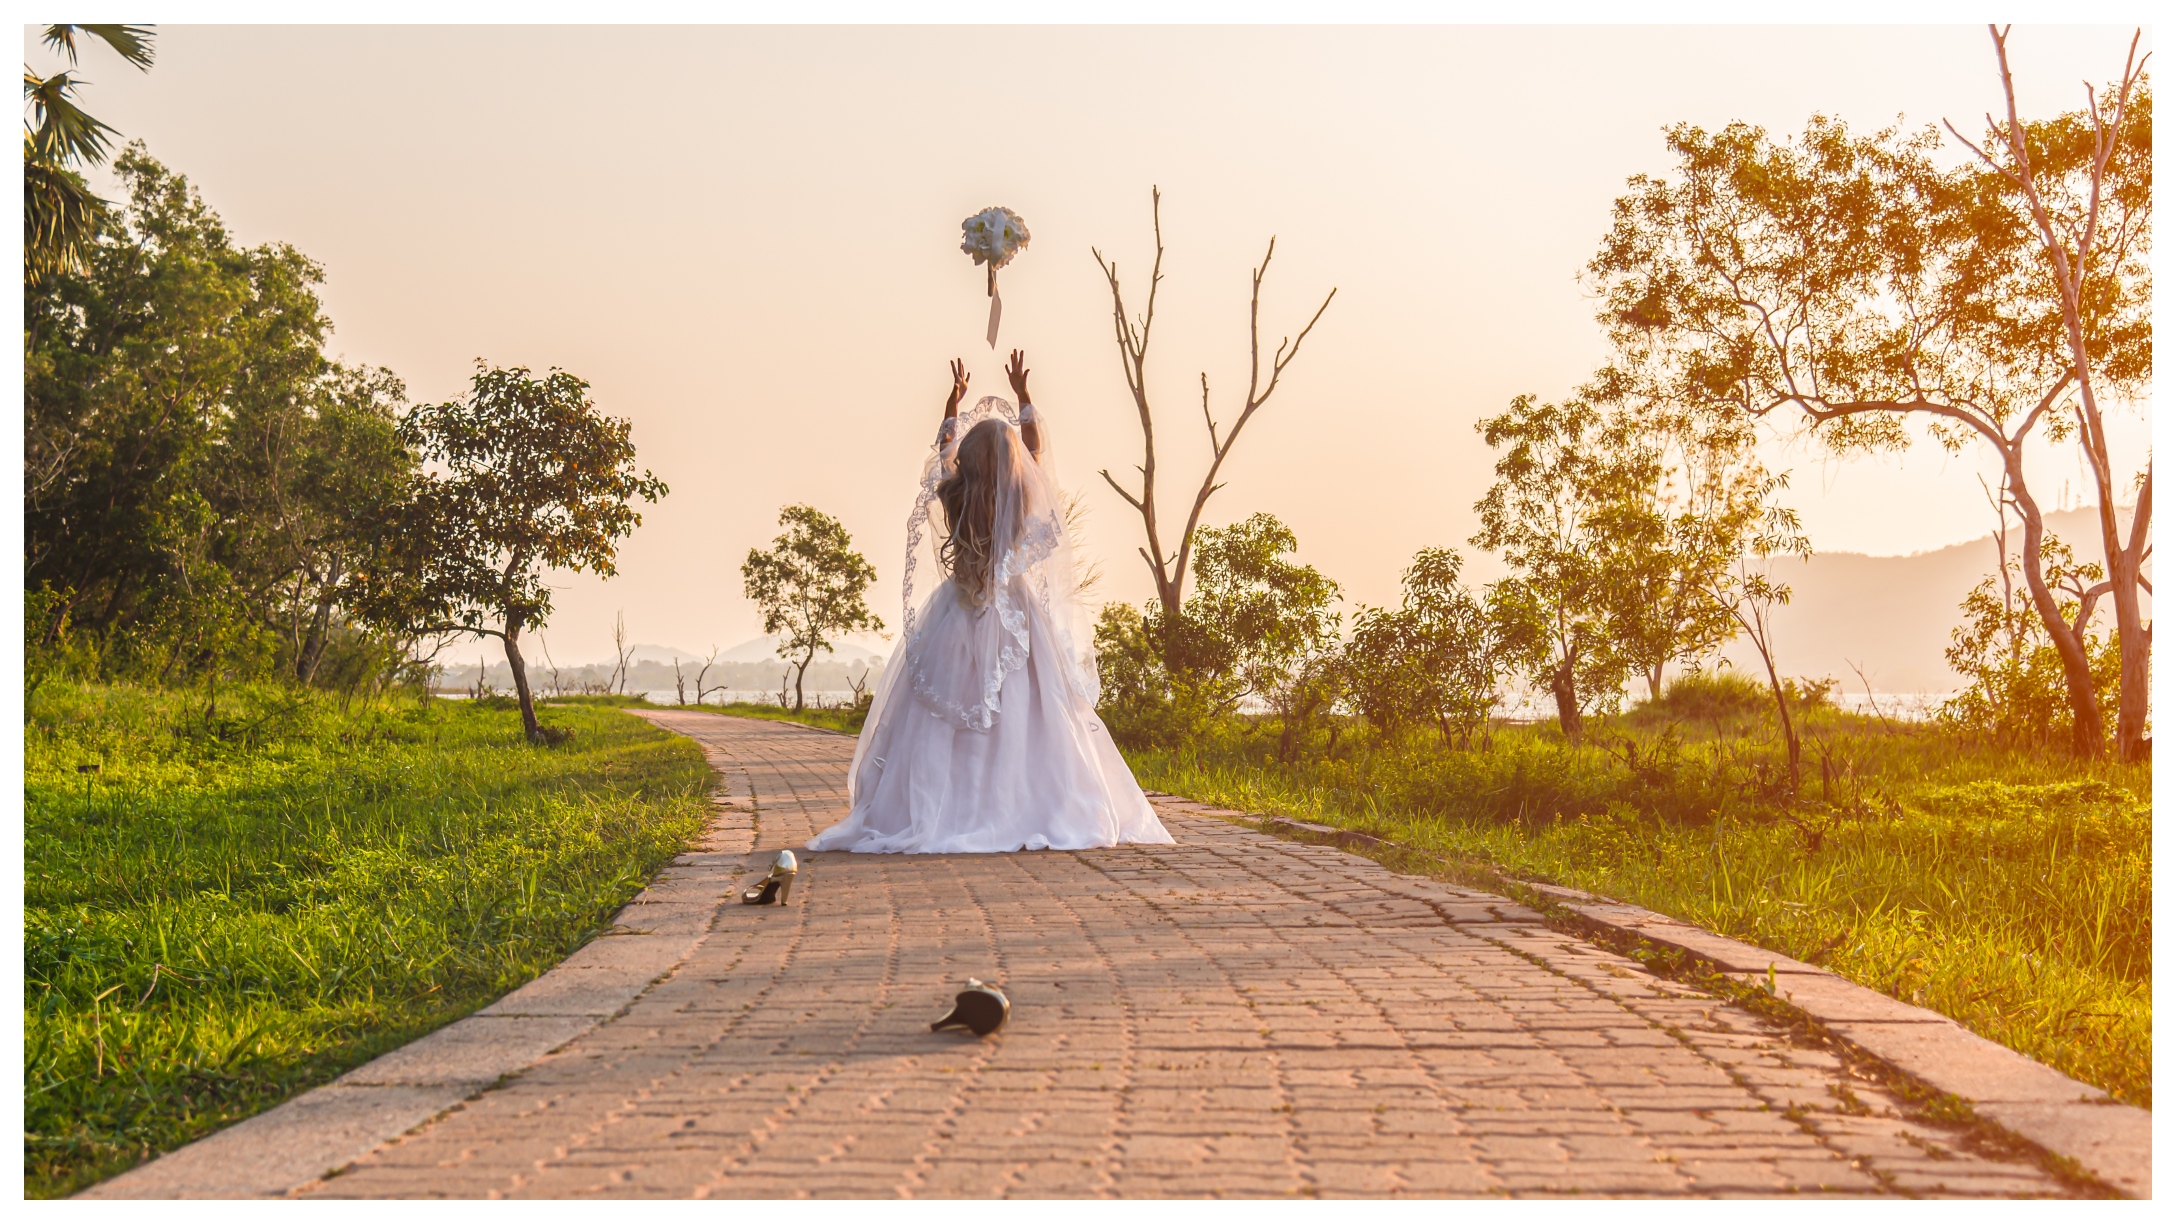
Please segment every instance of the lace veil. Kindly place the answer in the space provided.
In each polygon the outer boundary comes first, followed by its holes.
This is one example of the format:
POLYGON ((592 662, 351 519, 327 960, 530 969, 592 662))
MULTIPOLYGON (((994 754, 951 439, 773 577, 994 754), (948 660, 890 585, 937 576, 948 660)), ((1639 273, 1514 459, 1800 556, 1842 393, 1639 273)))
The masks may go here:
POLYGON ((1041 458, 1028 452, 1018 428, 1018 410, 1010 401, 994 396, 982 398, 943 429, 926 462, 908 523, 903 590, 903 629, 868 719, 881 719, 903 683, 937 715, 962 730, 987 731, 1000 713, 1000 691, 1006 678, 1025 664, 1037 638, 1048 641, 1057 656, 1040 673, 1046 682, 1063 683, 1091 708, 1100 694, 1090 624, 1077 595, 1074 559, 1064 520, 1064 504, 1054 474, 1048 422, 1037 416, 1041 458), (996 420, 1003 447, 989 555, 992 572, 984 600, 968 604, 936 558, 943 514, 937 486, 954 471, 959 445, 978 424, 996 420), (1031 620, 1042 626, 1047 637, 1031 633, 1031 620))

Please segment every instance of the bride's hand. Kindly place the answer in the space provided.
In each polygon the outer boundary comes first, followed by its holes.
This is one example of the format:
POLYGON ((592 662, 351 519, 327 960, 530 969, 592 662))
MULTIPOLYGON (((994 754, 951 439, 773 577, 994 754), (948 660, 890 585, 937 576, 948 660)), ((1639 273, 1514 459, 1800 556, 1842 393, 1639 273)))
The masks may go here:
POLYGON ((1024 353, 1016 348, 1011 354, 1010 364, 1007 368, 1006 373, 1017 400, 1022 403, 1030 402, 1027 383, 1029 371, 1024 365, 1024 353))
POLYGON ((951 364, 953 383, 946 407, 947 418, 956 416, 959 403, 964 396, 968 386, 969 376, 965 370, 963 360, 955 359, 951 364))

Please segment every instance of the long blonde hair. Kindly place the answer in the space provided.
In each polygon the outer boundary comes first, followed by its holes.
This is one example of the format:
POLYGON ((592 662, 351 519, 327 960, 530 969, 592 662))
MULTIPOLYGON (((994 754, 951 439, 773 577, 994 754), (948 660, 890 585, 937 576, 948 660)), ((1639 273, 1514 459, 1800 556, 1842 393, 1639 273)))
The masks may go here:
POLYGON ((938 484, 937 497, 944 510, 946 533, 936 553, 966 603, 973 605, 987 601, 990 591, 992 563, 991 548, 995 532, 999 490, 1007 469, 1015 460, 1006 422, 992 417, 978 422, 958 444, 953 471, 938 484))

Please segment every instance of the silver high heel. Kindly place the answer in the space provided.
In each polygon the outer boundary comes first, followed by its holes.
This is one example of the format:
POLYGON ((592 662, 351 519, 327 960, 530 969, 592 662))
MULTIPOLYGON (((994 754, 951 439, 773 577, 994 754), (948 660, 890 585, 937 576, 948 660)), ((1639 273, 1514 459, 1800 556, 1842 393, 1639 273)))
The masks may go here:
POLYGON ((791 850, 784 850, 778 854, 768 874, 756 884, 743 891, 741 901, 746 905, 786 904, 798 870, 797 859, 791 850))

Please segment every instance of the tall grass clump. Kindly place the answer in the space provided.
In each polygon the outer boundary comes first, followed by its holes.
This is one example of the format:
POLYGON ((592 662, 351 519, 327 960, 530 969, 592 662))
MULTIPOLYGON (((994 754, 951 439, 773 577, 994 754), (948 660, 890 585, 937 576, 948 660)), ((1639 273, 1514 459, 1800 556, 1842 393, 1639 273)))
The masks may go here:
POLYGON ((708 771, 697 746, 613 709, 576 707, 548 712, 562 734, 553 748, 527 746, 510 702, 342 702, 320 693, 284 688, 223 688, 212 706, 204 693, 50 682, 28 699, 25 734, 25 1191, 59 1196, 267 1107, 481 1006, 552 966, 583 943, 703 826, 708 771))
POLYGON ((1236 719, 1182 747, 1135 746, 1126 753, 1144 785, 1223 805, 1360 829, 1445 856, 1482 859, 1510 873, 1614 896, 1839 972, 1862 984, 1948 1015, 1987 1036, 2138 1105, 2151 1106, 2151 797, 2149 769, 1979 743, 1938 726, 1890 724, 1807 703, 1805 777, 1793 788, 1767 710, 1725 685, 1686 690, 1678 702, 1595 723, 1585 745, 1571 745, 1552 727, 1498 726, 1475 751, 1451 751, 1427 735, 1381 736, 1351 723, 1297 764, 1279 764, 1275 727, 1236 719))

